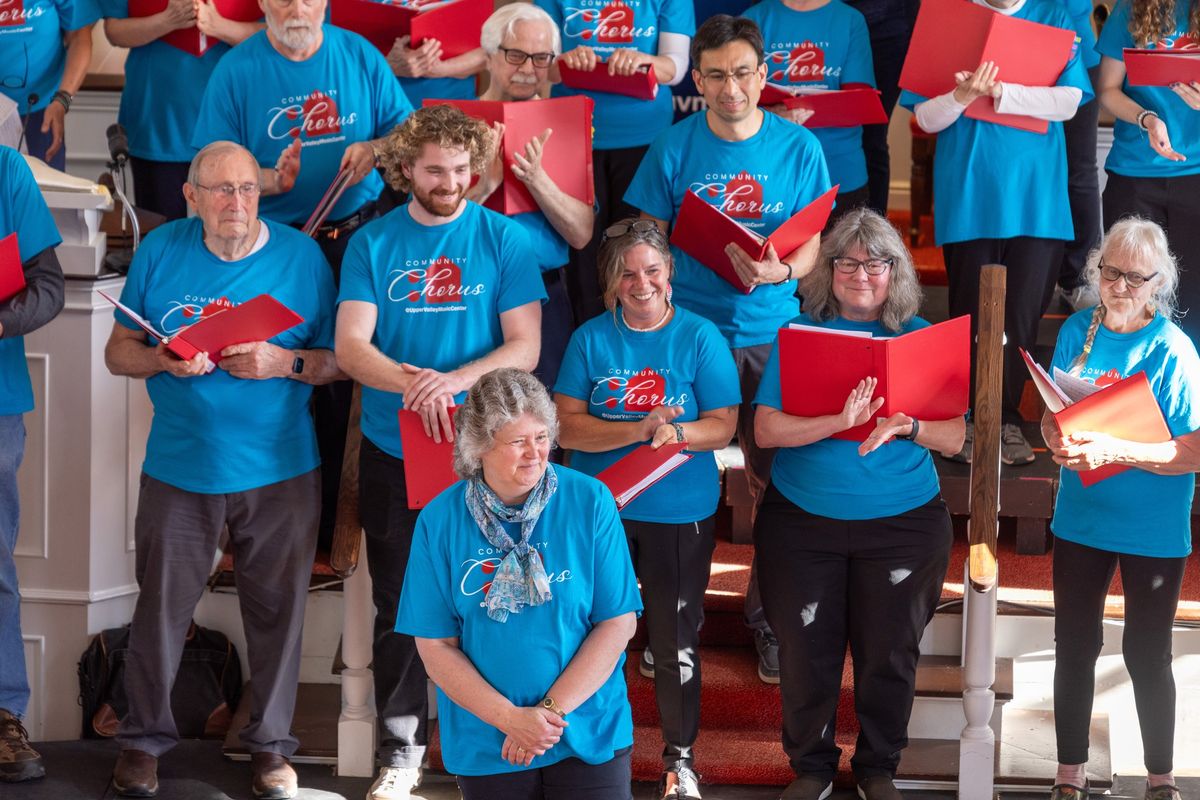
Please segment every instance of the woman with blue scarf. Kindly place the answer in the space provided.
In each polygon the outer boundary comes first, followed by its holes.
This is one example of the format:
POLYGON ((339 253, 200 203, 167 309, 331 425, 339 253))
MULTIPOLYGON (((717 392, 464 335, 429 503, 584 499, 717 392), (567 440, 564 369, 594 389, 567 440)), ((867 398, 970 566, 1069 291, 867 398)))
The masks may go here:
POLYGON ((464 800, 535 800, 570 797, 574 800, 630 800, 630 759, 634 733, 623 673, 624 653, 642 607, 622 526, 611 493, 598 481, 547 461, 558 427, 555 408, 543 386, 529 374, 512 368, 487 373, 473 386, 455 416, 455 470, 463 479, 427 505, 418 518, 395 630, 414 636, 427 672, 437 685, 442 756, 447 770, 457 775, 464 800))

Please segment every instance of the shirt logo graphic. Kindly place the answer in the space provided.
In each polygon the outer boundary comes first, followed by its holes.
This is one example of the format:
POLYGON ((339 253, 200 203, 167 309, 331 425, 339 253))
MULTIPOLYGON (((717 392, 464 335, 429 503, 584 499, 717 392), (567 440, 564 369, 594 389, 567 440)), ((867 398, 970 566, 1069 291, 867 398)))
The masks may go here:
POLYGON ((25 8, 24 0, 0 0, 0 27, 12 27, 23 26, 30 20, 43 16, 46 12, 46 8, 36 4, 29 8, 25 8))
MULTIPOLYGON (((459 566, 465 569, 460 582, 460 591, 463 596, 468 597, 481 596, 480 606, 490 589, 493 575, 497 569, 501 561, 500 557, 466 559, 459 566)), ((547 579, 550 584, 564 583, 573 579, 573 575, 569 569, 565 569, 557 573, 547 570, 547 579)))
POLYGON ((684 405, 690 400, 686 392, 676 397, 667 397, 664 374, 650 367, 646 367, 632 374, 617 376, 610 375, 593 378, 593 388, 589 403, 611 410, 628 412, 645 415, 660 405, 684 405))
POLYGON ((793 47, 773 50, 766 54, 767 64, 780 66, 777 70, 773 65, 767 79, 773 82, 810 82, 819 81, 826 77, 838 77, 843 68, 826 66, 824 50, 813 41, 805 41, 793 47))
POLYGON ((212 316, 221 311, 232 308, 237 305, 224 296, 204 303, 203 299, 188 294, 183 301, 171 301, 168 305, 168 309, 163 315, 159 324, 159 329, 168 336, 173 335, 183 328, 197 323, 212 316))
POLYGON ((783 212, 783 202, 764 204, 762 184, 753 176, 743 170, 724 182, 698 182, 691 184, 690 189, 702 198, 711 202, 716 198, 718 208, 730 217, 755 220, 761 219, 764 214, 774 214, 783 212))
POLYGON ((274 140, 298 138, 303 134, 305 140, 341 134, 343 126, 353 125, 357 119, 357 112, 342 115, 334 98, 336 90, 325 91, 315 90, 307 95, 288 98, 282 104, 271 109, 267 132, 269 137, 274 140))
POLYGON ((596 45, 617 44, 632 44, 636 38, 654 37, 657 33, 655 26, 639 27, 635 24, 635 10, 623 0, 612 0, 602 7, 564 7, 563 36, 578 38, 596 45))
POLYGON ((423 299, 430 304, 448 304, 461 303, 465 297, 484 294, 486 287, 481 283, 468 286, 463 285, 461 266, 449 257, 442 256, 432 260, 415 260, 406 262, 406 268, 390 270, 391 279, 388 288, 388 298, 395 302, 407 301, 415 304, 423 299))
POLYGON ((1164 48, 1178 50, 1195 50, 1200 49, 1200 40, 1193 39, 1190 35, 1184 34, 1171 39, 1162 39, 1156 44, 1160 48, 1164 48))

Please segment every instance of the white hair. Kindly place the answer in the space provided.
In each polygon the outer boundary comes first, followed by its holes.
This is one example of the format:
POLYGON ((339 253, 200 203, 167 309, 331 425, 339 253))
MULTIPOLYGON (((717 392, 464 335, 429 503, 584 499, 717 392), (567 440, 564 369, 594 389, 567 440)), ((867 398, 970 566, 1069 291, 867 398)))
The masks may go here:
POLYGON ((513 35, 515 25, 519 22, 540 22, 546 24, 551 32, 553 53, 557 56, 561 54, 561 35, 557 25, 545 10, 528 2, 515 2, 497 9, 483 24, 480 37, 481 46, 489 55, 497 52, 506 37, 513 35))

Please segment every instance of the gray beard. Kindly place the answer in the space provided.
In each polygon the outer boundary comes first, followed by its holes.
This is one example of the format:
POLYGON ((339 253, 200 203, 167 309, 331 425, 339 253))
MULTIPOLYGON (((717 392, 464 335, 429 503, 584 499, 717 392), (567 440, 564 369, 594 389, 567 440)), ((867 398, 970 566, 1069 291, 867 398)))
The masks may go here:
POLYGON ((267 21, 271 34, 287 49, 295 51, 303 51, 312 45, 316 38, 316 31, 311 27, 292 27, 280 26, 271 20, 268 15, 267 21))

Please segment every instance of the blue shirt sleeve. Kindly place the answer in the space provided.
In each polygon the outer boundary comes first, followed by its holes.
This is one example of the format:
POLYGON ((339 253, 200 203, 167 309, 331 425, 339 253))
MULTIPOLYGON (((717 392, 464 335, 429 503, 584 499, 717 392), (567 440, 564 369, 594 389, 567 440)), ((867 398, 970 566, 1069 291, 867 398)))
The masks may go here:
POLYGON ((434 552, 434 540, 443 544, 451 537, 432 530, 432 521, 453 522, 458 516, 433 513, 432 506, 418 516, 408 562, 415 567, 406 571, 394 631, 418 637, 433 639, 459 637, 462 632, 462 621, 458 616, 449 593, 452 582, 449 559, 444 552, 434 552))
POLYGON ((911 111, 914 110, 915 106, 929 99, 909 90, 902 90, 898 102, 901 106, 911 111))
POLYGON ((1177 344, 1173 346, 1164 368, 1167 378, 1163 383, 1158 399, 1171 434, 1176 437, 1188 434, 1200 429, 1200 359, 1188 336, 1180 334, 1176 339, 1177 344))
POLYGON ((61 29, 68 31, 75 31, 92 24, 101 18, 101 10, 97 0, 55 0, 59 13, 61 29))
POLYGON ((584 327, 573 332, 566 349, 553 391, 586 402, 589 398, 591 390, 591 382, 588 375, 588 366, 584 341, 586 335, 584 327))
MULTIPOLYGON (((1083 105, 1094 98, 1093 87, 1079 48, 1074 46, 1067 63, 1059 77, 1056 86, 1070 86, 1080 89, 1083 94, 1078 105, 1083 105)), ((1064 12, 1060 27, 1074 31, 1069 17, 1064 12)))
POLYGON ((777 336, 773 343, 770 355, 765 367, 754 401, 754 405, 761 405, 782 410, 782 396, 780 372, 779 340, 777 336))
POLYGON ((696 28, 695 13, 695 3, 691 0, 666 0, 660 12, 659 19, 659 32, 675 33, 690 36, 694 34, 696 28))
POLYGON ((673 190, 674 170, 668 155, 668 141, 674 130, 669 128, 654 141, 643 158, 623 198, 625 202, 653 217, 670 222, 674 217, 676 211, 673 190))
POLYGON ((46 249, 57 246, 62 240, 31 171, 22 157, 11 152, 13 167, 9 173, 13 179, 8 187, 12 194, 4 201, 11 204, 11 212, 17 239, 19 255, 22 262, 28 261, 46 249))
POLYGON ((705 325, 700 331, 694 388, 698 409, 702 412, 739 405, 741 401, 739 375, 731 352, 726 341, 713 325, 705 325))
POLYGON ((497 301, 497 312, 502 313, 534 301, 545 301, 547 297, 539 269, 529 257, 530 248, 528 236, 518 223, 505 219, 500 245, 500 286, 497 301))
POLYGON ((848 15, 851 22, 849 27, 848 36, 849 45, 846 60, 840 82, 843 87, 847 84, 865 84, 872 87, 876 86, 872 52, 867 25, 863 14, 855 9, 849 9, 852 13, 848 15))
MULTIPOLYGON (((808 168, 799 177, 799 182, 793 195, 793 206, 789 214, 794 215, 832 187, 827 163, 824 152, 815 135, 802 127, 797 131, 805 135, 805 152, 795 154, 796 158, 808 168)), ((790 125, 792 124, 770 114, 778 124, 790 125)))
POLYGON ((594 525, 594 573, 592 577, 593 599, 589 620, 594 625, 629 612, 635 612, 640 616, 643 607, 631 561, 624 531, 615 502, 604 487, 598 484, 593 487, 594 525))
POLYGON ((1123 49, 1127 47, 1133 47, 1134 43, 1129 29, 1130 15, 1130 6, 1128 0, 1120 0, 1115 7, 1101 30, 1095 49, 1098 54, 1123 62, 1123 49))
POLYGON ((371 254, 367 236, 361 233, 351 238, 343 260, 340 279, 340 287, 337 297, 338 304, 348 300, 366 302, 377 305, 379 303, 371 273, 371 254))
POLYGON ((129 17, 128 0, 99 0, 100 4, 100 13, 103 18, 125 19, 129 17))

